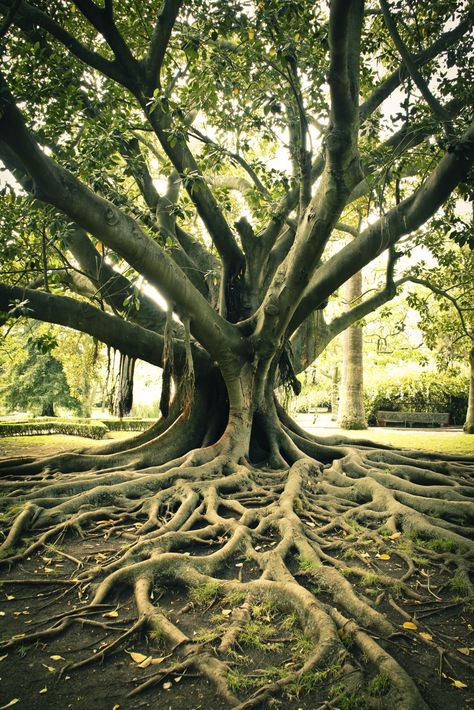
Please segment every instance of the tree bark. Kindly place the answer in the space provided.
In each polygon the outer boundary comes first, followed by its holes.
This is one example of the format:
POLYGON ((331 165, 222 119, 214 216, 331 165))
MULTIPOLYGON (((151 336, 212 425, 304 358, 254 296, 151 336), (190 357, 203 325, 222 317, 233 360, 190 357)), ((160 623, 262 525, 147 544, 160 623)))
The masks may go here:
MULTIPOLYGON (((363 332, 362 327, 356 324, 346 329, 343 335, 343 357, 341 398, 338 415, 339 426, 344 429, 367 429, 363 396, 363 332)), ((345 299, 349 304, 361 298, 362 291, 362 273, 358 271, 346 284, 344 290, 345 299)))
POLYGON ((469 359, 470 365, 470 384, 469 391, 468 408, 466 416, 466 420, 463 429, 466 434, 474 434, 474 344, 470 351, 469 359))

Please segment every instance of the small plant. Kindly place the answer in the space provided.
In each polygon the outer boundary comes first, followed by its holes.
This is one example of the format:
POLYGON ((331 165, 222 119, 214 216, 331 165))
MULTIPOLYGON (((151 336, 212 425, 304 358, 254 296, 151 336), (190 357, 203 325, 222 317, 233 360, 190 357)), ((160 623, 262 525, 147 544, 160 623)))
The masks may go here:
POLYGON ((470 590, 468 581, 461 575, 455 575, 450 579, 449 583, 449 587, 451 591, 460 597, 468 597, 470 590))
POLYGON ((222 633, 220 629, 216 628, 214 630, 208 629, 201 629, 194 635, 193 640, 199 643, 204 643, 202 644, 210 643, 220 637, 222 633))
POLYGON ((296 613, 292 612, 284 617, 280 625, 282 629, 289 630, 294 629, 298 624, 298 617, 296 613))
POLYGON ((314 644, 311 638, 302 633, 296 634, 296 641, 292 646, 292 650, 299 656, 308 656, 314 649, 314 644))
POLYGON ((198 606, 205 606, 211 604, 216 598, 218 594, 219 590, 219 584, 214 582, 208 582, 208 583, 192 588, 190 593, 190 597, 193 602, 198 606))
POLYGON ((456 549, 456 544, 453 540, 445 538, 435 538, 424 542, 424 548, 437 552, 450 552, 456 549))
POLYGON ((157 645, 161 646, 164 645, 166 638, 164 633, 160 628, 156 628, 148 634, 149 638, 157 645))
POLYGON ((224 602, 227 606, 234 607, 241 605, 245 600, 245 594, 237 590, 233 590, 226 595, 224 599, 224 602))
POLYGON ((282 643, 268 640, 274 635, 275 631, 273 625, 264 623, 257 620, 251 620, 246 622, 246 623, 239 633, 239 642, 245 645, 264 651, 276 651, 282 649, 282 643))
POLYGON ((299 571, 305 573, 314 571, 318 569, 322 564, 318 563, 311 559, 300 555, 298 558, 298 563, 299 571))
POLYGON ((373 573, 368 573, 363 576, 361 581, 364 587, 374 587, 378 586, 379 580, 379 576, 373 573))
POLYGON ((337 707, 341 710, 368 710, 367 702, 360 694, 349 694, 343 684, 339 684, 330 689, 330 696, 337 702, 337 707))
POLYGON ((367 691, 370 696, 375 697, 380 697, 385 695, 389 692, 391 685, 389 677, 386 672, 382 671, 369 682, 367 687, 367 691))

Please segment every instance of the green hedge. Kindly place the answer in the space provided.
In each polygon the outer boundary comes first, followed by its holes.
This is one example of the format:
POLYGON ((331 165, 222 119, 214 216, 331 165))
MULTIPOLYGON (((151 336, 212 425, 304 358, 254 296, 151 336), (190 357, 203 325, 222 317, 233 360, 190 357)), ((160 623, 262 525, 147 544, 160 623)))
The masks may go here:
POLYGON ((143 431, 152 425, 156 420, 134 418, 126 419, 104 419, 70 418, 64 419, 58 418, 38 417, 13 420, 0 421, 0 437, 54 434, 63 434, 80 436, 97 439, 101 439, 109 431, 143 431))
POLYGON ((375 425, 375 411, 390 411, 449 412, 451 424, 460 425, 464 423, 467 409, 469 384, 467 377, 453 374, 424 372, 416 375, 402 375, 373 383, 366 387, 365 396, 366 414, 370 425, 375 425))
POLYGON ((80 436, 95 439, 102 439, 107 431, 107 427, 100 421, 96 421, 92 423, 65 421, 60 420, 56 421, 52 420, 46 421, 40 419, 17 422, 0 422, 0 437, 15 436, 29 436, 34 435, 57 434, 80 436))

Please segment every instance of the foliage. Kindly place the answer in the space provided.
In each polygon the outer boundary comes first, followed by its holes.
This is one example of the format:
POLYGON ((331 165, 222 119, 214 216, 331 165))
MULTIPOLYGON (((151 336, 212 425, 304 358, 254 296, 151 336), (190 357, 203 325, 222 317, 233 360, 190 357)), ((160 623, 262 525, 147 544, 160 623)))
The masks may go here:
POLYGON ((434 372, 423 372, 417 375, 401 375, 397 377, 385 378, 373 382, 365 391, 366 409, 370 425, 375 424, 375 412, 379 410, 390 411, 404 411, 449 412, 451 424, 462 424, 466 415, 469 383, 467 377, 455 374, 434 372))

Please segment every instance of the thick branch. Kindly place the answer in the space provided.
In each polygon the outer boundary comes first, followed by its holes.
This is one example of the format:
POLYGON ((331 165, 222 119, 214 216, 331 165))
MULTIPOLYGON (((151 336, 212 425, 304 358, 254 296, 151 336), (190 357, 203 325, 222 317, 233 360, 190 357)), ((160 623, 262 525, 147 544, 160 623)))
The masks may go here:
POLYGON ((179 311, 189 315, 192 321, 192 333, 216 360, 227 359, 230 347, 237 354, 242 348, 242 342, 237 329, 220 317, 167 254, 143 232, 135 221, 109 202, 93 193, 70 173, 41 151, 24 124, 23 119, 7 89, 3 83, 0 126, 4 140, 16 154, 35 183, 38 198, 55 206, 81 225, 85 230, 95 235, 119 254, 152 284, 157 286, 166 298, 175 304, 179 311))
POLYGON ((160 9, 153 32, 146 60, 148 83, 147 89, 150 96, 153 94, 154 89, 160 86, 160 74, 161 68, 174 24, 184 0, 164 0, 160 9))
MULTIPOLYGON (((139 358, 161 368, 164 337, 107 313, 86 303, 72 298, 4 284, 0 284, 0 309, 5 313, 11 312, 11 317, 23 316, 72 328, 88 334, 108 345, 133 358, 139 358), (22 303, 21 307, 15 307, 15 302, 22 303)), ((184 363, 185 357, 184 347, 180 341, 175 341, 176 356, 184 363)), ((204 352, 195 348, 194 356, 199 359, 201 365, 209 366, 209 361, 204 352)))
POLYGON ((369 226, 364 232, 325 263, 316 273, 311 284, 304 295, 294 315, 289 327, 292 333, 311 311, 355 273, 403 236, 413 231, 422 225, 435 213, 461 181, 464 180, 474 160, 474 123, 452 150, 445 155, 420 188, 375 223, 369 226))

